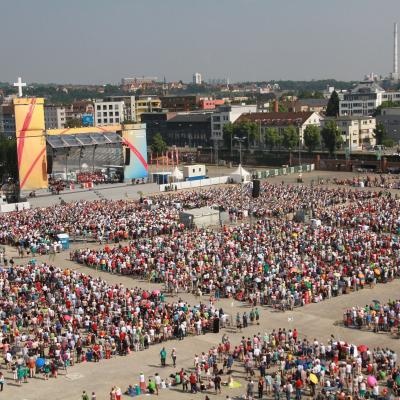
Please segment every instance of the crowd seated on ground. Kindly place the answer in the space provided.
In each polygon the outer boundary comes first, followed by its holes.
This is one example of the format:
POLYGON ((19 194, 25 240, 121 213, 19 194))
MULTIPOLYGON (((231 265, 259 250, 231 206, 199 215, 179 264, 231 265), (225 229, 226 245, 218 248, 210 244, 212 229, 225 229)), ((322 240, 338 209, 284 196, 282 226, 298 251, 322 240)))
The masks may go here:
POLYGON ((375 332, 400 333, 400 300, 396 300, 390 301, 386 304, 381 304, 378 300, 374 300, 372 303, 363 307, 353 307, 345 312, 343 319, 344 325, 348 327, 369 330, 375 332))
POLYGON ((251 183, 240 185, 232 185, 215 188, 183 191, 171 194, 164 194, 151 197, 154 203, 173 206, 178 204, 183 208, 196 208, 206 206, 217 206, 222 210, 229 212, 234 218, 242 216, 244 209, 247 214, 251 211, 257 218, 278 217, 284 217, 301 209, 320 209, 357 200, 375 198, 379 193, 368 191, 357 191, 340 188, 331 189, 320 187, 311 187, 300 185, 272 184, 268 182, 262 182, 260 190, 260 197, 252 199, 251 183))

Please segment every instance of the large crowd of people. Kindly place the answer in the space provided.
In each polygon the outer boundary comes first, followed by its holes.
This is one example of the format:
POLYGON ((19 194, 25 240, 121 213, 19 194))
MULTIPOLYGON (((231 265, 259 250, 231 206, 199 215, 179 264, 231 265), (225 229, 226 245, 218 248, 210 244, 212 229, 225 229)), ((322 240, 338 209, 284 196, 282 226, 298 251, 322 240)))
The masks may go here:
POLYGON ((111 241, 148 236, 171 233, 182 228, 182 225, 178 223, 178 211, 172 207, 156 207, 151 208, 142 203, 121 200, 117 201, 100 200, 98 201, 81 201, 57 205, 46 208, 37 208, 16 212, 0 214, 0 244, 10 244, 22 247, 28 250, 32 248, 39 252, 46 248, 46 244, 52 243, 58 233, 67 233, 72 237, 79 237, 111 241))
POLYGON ((193 368, 190 372, 182 368, 164 379, 157 374, 147 383, 143 374, 140 375, 138 384, 129 386, 125 394, 133 396, 140 393, 158 394, 159 390, 175 387, 184 392, 210 394, 219 394, 223 392, 229 398, 229 389, 243 387, 244 399, 264 398, 301 400, 304 395, 316 399, 383 399, 400 396, 400 372, 397 366, 397 353, 386 347, 370 349, 364 345, 356 345, 331 338, 325 343, 315 338, 311 340, 301 337, 296 328, 292 329, 279 328, 263 334, 259 333, 251 337, 244 337, 236 346, 232 345, 228 337, 224 335, 219 345, 211 347, 209 351, 195 354, 193 360, 193 368), (246 376, 247 383, 243 385, 234 378, 246 376))
POLYGON ((344 186, 361 187, 375 188, 386 189, 400 189, 400 179, 399 175, 385 174, 374 174, 372 175, 359 175, 352 178, 335 178, 331 181, 336 185, 344 186))
MULTIPOLYGON (((56 376, 58 368, 65 368, 77 362, 95 361, 146 349, 152 344, 172 339, 183 339, 190 334, 199 335, 226 323, 227 314, 215 305, 212 299, 233 298, 251 304, 251 312, 236 316, 236 326, 241 329, 259 317, 257 306, 269 306, 283 311, 400 278, 399 201, 388 193, 345 189, 262 183, 260 198, 252 199, 250 185, 232 185, 198 191, 187 191, 152 197, 148 202, 110 201, 78 202, 9 213, 0 217, 0 243, 11 244, 34 253, 48 251, 59 232, 107 243, 100 249, 84 248, 71 251, 71 260, 114 274, 129 275, 164 285, 164 289, 148 292, 138 287, 131 289, 68 269, 64 270, 33 260, 22 266, 1 258, 0 281, 0 340, 7 369, 19 384, 40 371, 45 377, 56 376), (217 229, 196 228, 188 230, 179 221, 179 208, 215 206, 228 212, 234 221, 252 211, 257 219, 253 224, 244 221, 217 229), (180 291, 211 295, 209 304, 190 305, 178 298, 180 291), (319 225, 299 223, 286 216, 306 208, 319 225), (177 293, 176 301, 166 302, 164 291, 177 293)), ((251 383, 254 370, 260 369, 260 383, 271 396, 307 388, 313 395, 317 386, 327 395, 332 387, 364 398, 369 386, 374 397, 378 383, 369 385, 367 373, 381 379, 380 372, 389 374, 388 385, 396 392, 400 377, 396 369, 396 355, 388 349, 365 350, 333 340, 325 346, 318 342, 298 341, 291 332, 281 330, 246 340, 233 349, 225 341, 222 353, 217 348, 198 358, 194 373, 189 377, 180 376, 180 382, 198 383, 217 390, 223 382, 214 379, 220 372, 218 364, 222 362, 222 371, 235 360, 243 362, 251 383), (278 373, 267 375, 271 366, 278 367, 278 373)), ((398 328, 400 301, 385 305, 376 303, 363 309, 353 308, 346 313, 344 321, 347 326, 366 327, 379 332, 398 328)), ((253 386, 248 384, 247 395, 252 398, 253 386)))
POLYGON ((372 304, 366 305, 363 307, 353 307, 349 309, 344 313, 343 320, 345 326, 355 328, 369 330, 375 332, 382 332, 393 333, 400 334, 400 300, 396 300, 390 301, 386 304, 382 304, 376 299, 372 304))
POLYGON ((84 249, 74 251, 71 256, 78 262, 114 273, 129 274, 163 283, 170 289, 210 293, 217 297, 231 297, 257 304, 272 305, 285 308, 299 306, 312 302, 317 302, 353 290, 358 290, 367 285, 371 286, 379 282, 386 282, 400 276, 400 244, 394 236, 389 234, 327 226, 312 227, 292 222, 271 219, 258 221, 252 228, 249 224, 227 227, 220 231, 201 229, 177 232, 173 235, 141 239, 122 245, 96 250, 84 249))
POLYGON ((154 344, 173 339, 182 340, 189 335, 201 335, 226 325, 228 315, 211 301, 207 304, 191 305, 179 299, 169 303, 165 301, 164 294, 158 290, 151 292, 145 291, 137 287, 130 289, 120 285, 110 285, 100 278, 93 278, 77 271, 63 270, 44 263, 37 263, 33 260, 25 265, 18 265, 7 260, 0 270, 0 344, 5 367, 18 384, 40 373, 47 379, 51 376, 56 377, 58 369, 63 369, 80 362, 96 362, 119 355, 124 356, 131 352, 144 350, 154 344))

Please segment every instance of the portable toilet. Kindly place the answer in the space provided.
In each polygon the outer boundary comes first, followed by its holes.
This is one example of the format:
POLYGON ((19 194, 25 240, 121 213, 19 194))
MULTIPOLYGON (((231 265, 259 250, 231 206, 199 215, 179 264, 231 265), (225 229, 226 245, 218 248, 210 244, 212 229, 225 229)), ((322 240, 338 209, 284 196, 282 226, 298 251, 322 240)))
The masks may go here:
POLYGON ((57 237, 61 244, 63 250, 68 250, 70 246, 70 238, 68 234, 64 233, 61 233, 57 235, 57 237))

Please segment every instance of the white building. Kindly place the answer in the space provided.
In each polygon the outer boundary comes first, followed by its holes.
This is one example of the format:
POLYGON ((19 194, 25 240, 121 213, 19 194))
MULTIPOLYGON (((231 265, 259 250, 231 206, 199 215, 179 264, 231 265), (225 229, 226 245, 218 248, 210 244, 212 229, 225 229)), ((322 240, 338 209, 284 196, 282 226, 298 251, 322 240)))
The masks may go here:
POLYGON ((95 108, 95 113, 94 120, 95 126, 105 126, 110 125, 119 124, 124 121, 124 115, 125 105, 124 101, 107 101, 97 100, 94 104, 95 108))
POLYGON ((212 141, 223 141, 223 126, 229 123, 233 123, 244 113, 253 113, 257 111, 257 105, 224 105, 218 107, 214 112, 211 119, 211 137, 212 141))
POLYGON ((196 72, 193 75, 193 84, 197 85, 201 85, 202 83, 202 77, 200 73, 196 72))
POLYGON ((380 105, 385 101, 400 101, 400 92, 387 92, 374 81, 362 81, 353 89, 349 93, 345 93, 339 104, 339 116, 371 116, 380 105))
POLYGON ((48 129, 61 129, 65 128, 66 122, 66 111, 65 107, 56 106, 52 105, 48 105, 44 107, 45 124, 45 128, 48 129))
POLYGON ((376 127, 376 119, 368 116, 340 116, 336 118, 332 117, 326 117, 321 120, 321 128, 323 128, 327 122, 332 120, 335 121, 338 128, 341 133, 344 144, 345 147, 354 150, 362 150, 376 144, 376 140, 374 136, 374 131, 376 127))

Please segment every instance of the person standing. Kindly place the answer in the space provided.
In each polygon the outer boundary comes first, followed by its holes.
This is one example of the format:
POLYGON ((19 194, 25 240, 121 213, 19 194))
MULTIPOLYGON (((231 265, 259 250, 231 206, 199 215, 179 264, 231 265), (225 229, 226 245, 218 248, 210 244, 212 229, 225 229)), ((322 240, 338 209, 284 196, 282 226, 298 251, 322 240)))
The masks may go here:
POLYGON ((259 399, 262 399, 263 395, 264 387, 264 377, 262 376, 261 375, 258 381, 258 395, 259 399))
POLYGON ((0 372, 0 391, 3 391, 4 381, 4 376, 2 372, 0 372))
POLYGON ((214 378, 215 394, 217 394, 217 393, 221 394, 221 379, 220 375, 216 374, 214 378))
POLYGON ((176 365, 177 353, 175 348, 173 348, 171 353, 171 357, 173 362, 173 366, 175 369, 176 365))
POLYGON ((83 391, 82 394, 81 398, 83 399, 81 400, 89 400, 89 397, 87 393, 85 392, 87 391, 83 391))
POLYGON ((166 366, 166 359, 167 353, 165 349, 165 348, 164 346, 160 352, 161 366, 164 367, 166 366))
POLYGON ((254 382, 252 378, 250 378, 247 384, 247 389, 246 391, 248 400, 253 398, 254 388, 254 382))

